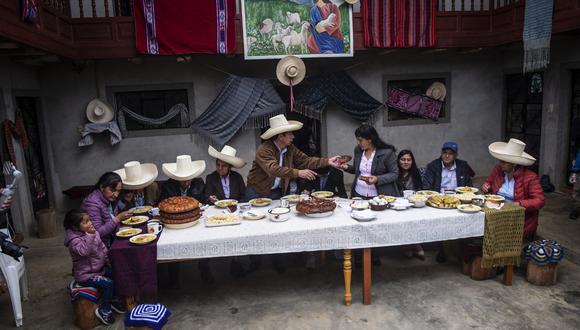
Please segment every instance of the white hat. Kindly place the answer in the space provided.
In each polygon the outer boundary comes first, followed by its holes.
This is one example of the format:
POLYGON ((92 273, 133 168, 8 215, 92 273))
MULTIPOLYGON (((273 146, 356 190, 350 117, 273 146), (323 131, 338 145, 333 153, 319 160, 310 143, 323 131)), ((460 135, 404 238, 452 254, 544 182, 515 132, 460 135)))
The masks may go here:
POLYGON ((440 82, 434 82, 427 90, 425 94, 426 95, 436 100, 443 101, 445 101, 444 100, 446 96, 446 88, 444 84, 440 82))
POLYGON ((355 4, 360 0, 345 0, 345 2, 347 2, 349 4, 355 4))
POLYGON ((97 98, 91 100, 87 106, 86 111, 86 115, 88 120, 93 123, 106 123, 110 121, 114 118, 114 112, 111 106, 105 102, 97 98))
POLYGON ((169 177, 178 181, 185 181, 190 180, 200 175, 205 170, 206 166, 205 160, 200 160, 192 161, 190 155, 178 155, 175 163, 166 163, 162 164, 162 171, 169 177))
POLYGON ((303 125, 301 122, 292 120, 288 121, 285 116, 282 114, 269 118, 270 128, 265 132, 260 137, 265 140, 269 139, 274 136, 281 133, 295 131, 301 129, 303 125))
POLYGON ((490 153, 494 158, 510 163, 519 165, 528 166, 532 165, 536 160, 535 158, 525 152, 524 151, 526 144, 518 139, 511 138, 508 143, 502 142, 495 142, 489 145, 488 149, 490 153))
POLYGON ((236 149, 230 146, 226 145, 222 148, 221 152, 218 151, 210 145, 208 148, 208 152, 210 156, 214 158, 219 159, 231 165, 236 168, 242 168, 246 163, 242 158, 236 157, 236 149))
POLYGON ((156 179, 158 175, 158 171, 156 165, 152 163, 148 163, 142 164, 138 161, 131 161, 124 164, 124 168, 114 171, 116 173, 121 177, 123 184, 123 189, 130 190, 134 190, 143 188, 149 186, 156 179))
POLYGON ((295 56, 287 56, 282 58, 277 65, 276 72, 277 77, 280 82, 285 85, 290 85, 290 81, 292 81, 292 85, 297 85, 304 79, 306 70, 304 62, 299 58, 295 56))

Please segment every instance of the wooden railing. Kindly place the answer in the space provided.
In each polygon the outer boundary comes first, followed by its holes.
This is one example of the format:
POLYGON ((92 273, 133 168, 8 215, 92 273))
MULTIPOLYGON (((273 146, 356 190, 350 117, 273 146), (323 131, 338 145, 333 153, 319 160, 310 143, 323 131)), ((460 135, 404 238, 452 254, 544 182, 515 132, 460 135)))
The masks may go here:
MULTIPOLYGON (((0 37, 11 39, 54 54, 70 58, 81 59, 130 58, 136 56, 134 22, 132 14, 133 0, 40 0, 40 25, 39 29, 20 20, 18 15, 19 9, 16 0, 0 0, 0 37)), ((471 48, 492 47, 521 40, 522 36, 525 0, 438 0, 437 25, 437 48, 471 48)), ((580 29, 580 0, 554 0, 553 33, 558 33, 580 29)), ((355 5, 353 17, 354 46, 356 51, 366 50, 363 44, 363 26, 360 5, 355 5)), ((236 17, 236 53, 243 53, 242 21, 240 12, 236 17)))

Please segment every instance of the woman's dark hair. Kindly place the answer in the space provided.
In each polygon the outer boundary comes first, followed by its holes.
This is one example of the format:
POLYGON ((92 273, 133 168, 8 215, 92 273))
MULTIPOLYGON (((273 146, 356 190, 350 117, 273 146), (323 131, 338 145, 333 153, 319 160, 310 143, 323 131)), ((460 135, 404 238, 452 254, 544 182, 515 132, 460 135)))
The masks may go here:
POLYGON ((112 189, 116 189, 117 184, 122 181, 121 177, 116 173, 112 172, 105 172, 99 179, 97 183, 94 187, 93 190, 99 189, 103 188, 108 187, 112 189))
POLYGON ((75 209, 68 211, 65 216, 63 224, 65 229, 77 229, 80 227, 81 219, 82 221, 82 216, 84 213, 76 209, 75 209))
POLYGON ((397 157, 397 164, 399 168, 399 179, 403 179, 404 173, 400 166, 400 160, 403 156, 408 155, 410 155, 412 162, 411 168, 409 169, 409 173, 411 176, 413 180, 413 184, 420 189, 422 186, 422 180, 421 175, 416 163, 414 155, 411 150, 409 150, 405 149, 400 151, 397 157))
POLYGON ((370 140, 376 149, 390 149, 394 151, 396 150, 394 146, 385 142, 379 137, 378 133, 374 127, 366 124, 364 124, 357 128, 355 132, 355 137, 360 137, 365 139, 370 140))

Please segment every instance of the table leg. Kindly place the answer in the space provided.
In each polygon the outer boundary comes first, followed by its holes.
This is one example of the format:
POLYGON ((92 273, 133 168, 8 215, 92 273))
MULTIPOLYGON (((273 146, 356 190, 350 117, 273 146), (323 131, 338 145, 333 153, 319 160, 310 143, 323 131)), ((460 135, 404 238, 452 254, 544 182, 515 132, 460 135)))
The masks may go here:
POLYGON ((134 296, 128 296, 130 297, 125 297, 125 302, 127 311, 129 311, 133 309, 137 304, 135 300, 134 296))
POLYGON ((366 247, 363 251, 363 305, 371 305, 371 280, 372 276, 371 263, 371 249, 366 247))
POLYGON ((513 273, 513 265, 511 266, 506 266, 503 281, 505 286, 510 286, 512 285, 513 273))
POLYGON ((345 305, 350 306, 351 304, 352 299, 351 288, 351 277, 352 271, 351 250, 349 249, 345 249, 344 252, 344 265, 343 269, 344 273, 345 291, 345 305))

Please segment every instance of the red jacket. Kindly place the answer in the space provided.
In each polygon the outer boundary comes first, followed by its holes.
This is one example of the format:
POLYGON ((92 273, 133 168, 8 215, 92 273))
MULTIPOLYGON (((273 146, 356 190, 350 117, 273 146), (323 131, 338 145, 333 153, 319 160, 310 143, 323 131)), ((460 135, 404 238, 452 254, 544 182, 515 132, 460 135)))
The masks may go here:
MULTIPOLYGON (((514 191, 514 200, 518 202, 525 210, 524 237, 528 237, 535 233, 538 223, 539 210, 545 205, 544 193, 536 173, 526 167, 518 167, 514 173, 515 184, 514 191)), ((499 164, 493 168, 491 173, 485 181, 491 186, 490 191, 496 195, 504 182, 504 174, 499 164)))

